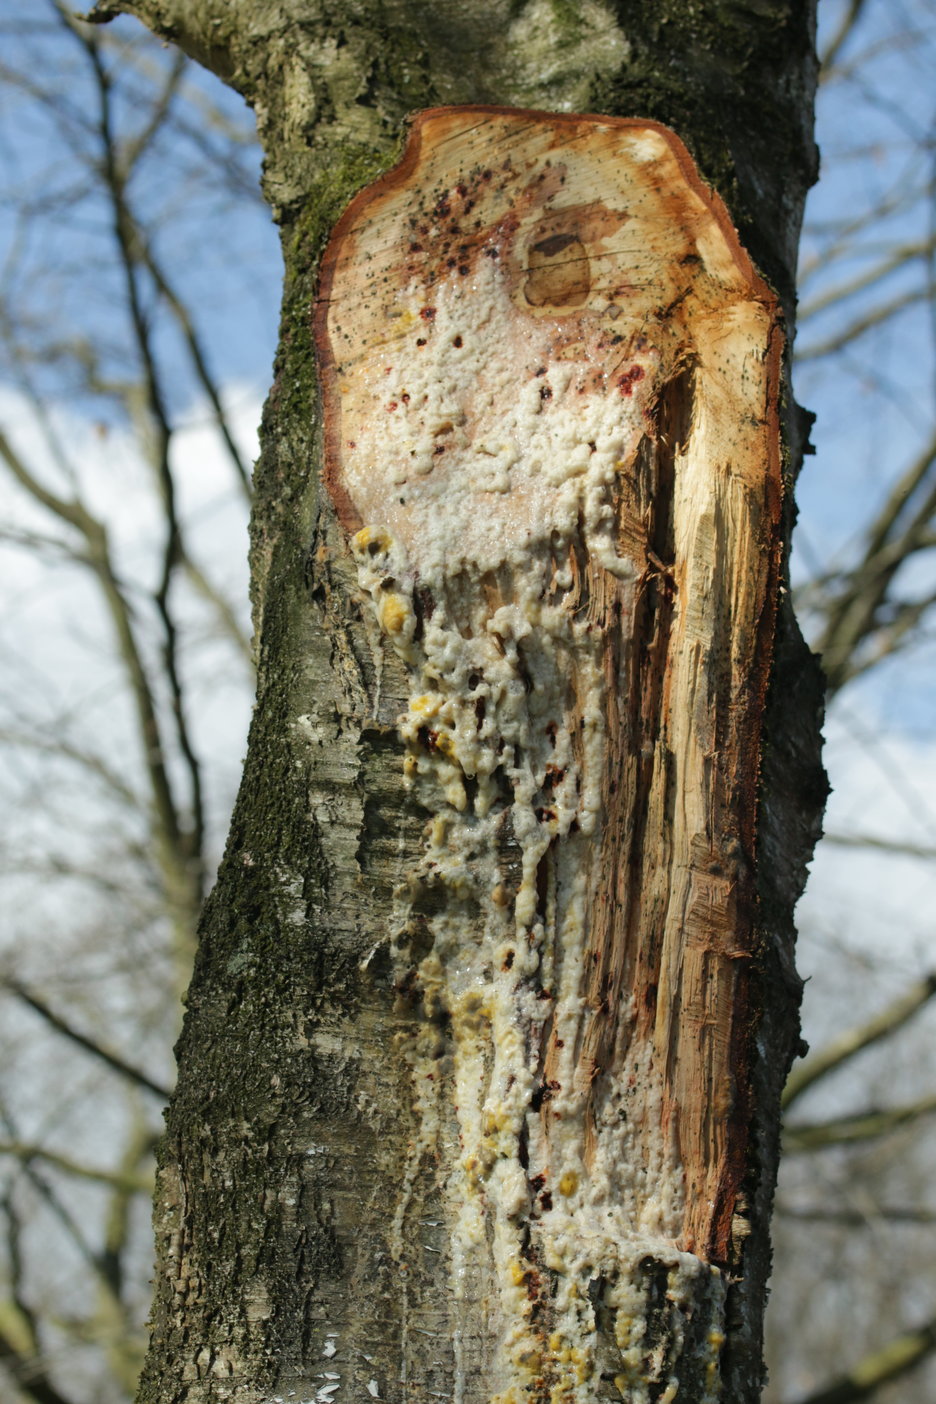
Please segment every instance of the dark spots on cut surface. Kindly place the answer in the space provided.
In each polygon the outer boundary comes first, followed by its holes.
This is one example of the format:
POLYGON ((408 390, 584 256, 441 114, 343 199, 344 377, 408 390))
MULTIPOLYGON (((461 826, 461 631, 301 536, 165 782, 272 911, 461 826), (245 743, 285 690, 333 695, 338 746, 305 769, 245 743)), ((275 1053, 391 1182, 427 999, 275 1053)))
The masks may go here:
POLYGON ((627 372, 618 379, 617 384, 620 394, 627 397, 632 394, 634 385, 644 378, 645 373, 642 367, 635 365, 630 368, 627 372))
POLYGON ((547 258, 553 258, 567 248, 579 242, 576 233, 560 233, 542 240, 532 246, 533 251, 542 255, 547 258))
POLYGON ((584 302, 590 290, 591 281, 589 260, 578 229, 568 229, 543 234, 528 246, 526 257, 527 278, 524 287, 524 297, 531 306, 577 306, 584 302))
MULTIPOLYGON (((426 586, 415 585, 413 593, 413 606, 416 622, 414 633, 414 638, 418 641, 423 637, 425 624, 432 617, 435 607, 435 602, 430 590, 426 586)), ((401 504, 405 504, 405 498, 400 498, 401 504)))

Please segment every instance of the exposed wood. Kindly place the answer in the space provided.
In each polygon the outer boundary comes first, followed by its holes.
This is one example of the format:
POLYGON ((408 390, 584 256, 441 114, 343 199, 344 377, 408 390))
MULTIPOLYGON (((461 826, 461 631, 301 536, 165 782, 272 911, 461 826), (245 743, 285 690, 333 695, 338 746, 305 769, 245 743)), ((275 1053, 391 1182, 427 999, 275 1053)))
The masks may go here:
POLYGON ((401 854, 392 957, 400 995, 421 1010, 410 1054, 420 1128, 397 1212, 394 1250, 405 1267, 409 1186, 426 1169, 446 1184, 453 1320, 464 1297, 488 1295, 489 1341, 455 1364, 462 1379, 479 1370, 502 1395, 589 1399, 610 1389, 632 1400, 717 1397, 724 1285, 744 1231, 741 1192, 752 1115, 747 1060, 756 1014, 749 1006, 759 742, 777 586, 780 504, 778 389, 781 342, 774 299, 742 249, 721 201, 703 186, 678 138, 654 123, 472 107, 430 110, 415 120, 401 164, 354 199, 326 249, 315 319, 325 407, 326 481, 356 561, 366 611, 407 671, 410 701, 398 721, 402 767, 426 822, 423 852, 401 854))

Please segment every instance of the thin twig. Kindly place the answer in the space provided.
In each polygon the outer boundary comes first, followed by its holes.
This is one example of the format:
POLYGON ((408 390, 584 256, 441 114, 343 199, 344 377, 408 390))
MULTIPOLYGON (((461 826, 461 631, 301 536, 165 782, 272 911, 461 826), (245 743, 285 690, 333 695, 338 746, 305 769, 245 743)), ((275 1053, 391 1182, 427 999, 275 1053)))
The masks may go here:
POLYGON ((884 1385, 902 1377, 918 1366, 936 1347, 936 1318, 917 1329, 895 1337, 883 1347, 867 1354, 845 1375, 827 1386, 799 1400, 797 1404, 853 1404, 870 1398, 884 1385))
POLYGON ((781 1217, 798 1221, 814 1223, 826 1223, 850 1227, 871 1227, 878 1221, 927 1225, 936 1225, 936 1211, 925 1209, 900 1206, 874 1206, 865 1212, 859 1209, 818 1206, 790 1206, 779 1200, 775 1212, 781 1217))
POLYGON ((864 834, 848 834, 833 831, 824 833, 823 842, 834 846, 856 848, 872 848, 878 851, 899 856, 930 860, 936 860, 936 846, 917 843, 864 834))
POLYGON ((856 339, 910 307, 925 302, 927 295, 926 288, 913 288, 885 304, 872 309, 852 321, 844 328, 823 340, 796 349, 795 358, 799 364, 828 357, 840 351, 856 339))
POLYGON ((36 1012, 50 1027, 103 1062, 112 1069, 135 1084, 150 1092, 164 1102, 168 1101, 171 1094, 169 1089, 155 1081, 142 1071, 128 1063, 117 1054, 99 1044, 77 1030, 56 1013, 37 995, 9 976, 0 976, 0 986, 7 989, 36 1012))
POLYGON ((784 1148, 787 1153, 813 1152, 838 1145, 844 1145, 879 1138, 909 1123, 936 1112, 936 1097, 929 1097, 918 1102, 894 1108, 872 1108, 843 1118, 817 1123, 796 1123, 784 1128, 783 1136, 784 1148))
POLYGON ((793 1069, 787 1081, 781 1105, 786 1110, 816 1082, 841 1067, 859 1052, 893 1033, 907 1023, 936 993, 936 973, 932 973, 903 994, 900 998, 870 1020, 844 1033, 793 1069))
POLYGON ((36 1143, 0 1140, 0 1155, 8 1155, 22 1161, 40 1160, 53 1167, 75 1177, 107 1185, 126 1194, 148 1194, 152 1192, 152 1182, 151 1178, 86 1165, 60 1153, 36 1143))
POLYGON ((834 64, 840 52, 852 33, 862 13, 866 0, 851 0, 841 19, 837 29, 828 42, 824 51, 820 56, 820 68, 823 73, 827 73, 834 64))

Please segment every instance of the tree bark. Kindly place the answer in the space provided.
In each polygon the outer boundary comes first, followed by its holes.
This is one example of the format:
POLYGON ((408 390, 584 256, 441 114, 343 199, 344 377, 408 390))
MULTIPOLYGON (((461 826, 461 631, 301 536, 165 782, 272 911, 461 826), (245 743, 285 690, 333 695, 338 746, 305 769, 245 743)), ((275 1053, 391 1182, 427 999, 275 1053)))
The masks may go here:
MULTIPOLYGON (((204 917, 156 1193, 157 1293, 141 1401, 406 1399, 756 1400, 780 1091, 798 1039, 791 921, 825 792, 817 759, 818 680, 781 594, 766 711, 762 707, 777 586, 774 560, 792 525, 791 486, 805 421, 784 392, 785 506, 768 422, 778 407, 776 305, 792 331, 794 261, 803 197, 812 176, 813 7, 806 3, 438 3, 320 5, 294 0, 130 0, 96 7, 95 19, 131 11, 238 87, 255 108, 266 155, 266 189, 282 227, 286 279, 281 340, 258 473, 252 560, 260 687, 242 786, 222 871, 204 917), (321 254, 350 197, 396 162, 410 111, 477 103, 639 119, 667 155, 669 204, 690 268, 743 270, 707 324, 700 275, 686 272, 668 316, 679 325, 663 348, 627 329, 626 390, 607 378, 639 429, 621 452, 638 487, 581 508, 546 552, 484 558, 481 515, 497 522, 488 483, 434 558, 404 502, 388 527, 386 501, 341 445, 362 441, 379 467, 387 445, 367 394, 340 401, 338 344, 347 324, 363 357, 374 342, 365 312, 340 313, 348 279, 369 251, 360 218, 399 177, 365 193, 341 222, 318 285, 321 254), (742 357, 717 389, 718 319, 756 308, 745 353, 761 377, 744 401, 742 357), (727 410, 740 411, 726 475, 700 429, 727 410), (478 658, 448 687, 429 637, 478 658), (719 553, 702 543, 712 497, 725 530, 719 553), (511 762, 482 757, 484 737, 514 748, 511 762), (714 196, 700 185, 681 146, 647 121, 674 129, 714 196), (544 735, 521 756, 534 716, 544 735), (701 476, 689 493, 685 464, 699 461, 701 476), (310 322, 320 295, 318 355, 310 322)), ((595 269, 595 222, 560 228, 545 206, 526 245, 524 306, 567 326, 587 297, 580 270, 595 269), (578 263, 555 262, 572 240, 582 244, 578 263)), ((549 360, 493 387, 499 414, 537 378, 562 398, 554 347, 549 360)), ((517 147, 506 112, 478 139, 517 147)))

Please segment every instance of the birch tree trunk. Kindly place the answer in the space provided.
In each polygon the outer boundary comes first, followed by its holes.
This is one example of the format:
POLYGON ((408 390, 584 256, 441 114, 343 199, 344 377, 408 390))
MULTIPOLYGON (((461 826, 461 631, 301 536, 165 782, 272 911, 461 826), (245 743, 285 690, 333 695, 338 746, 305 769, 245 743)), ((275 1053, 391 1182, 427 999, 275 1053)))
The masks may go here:
POLYGON ((131 12, 220 74, 253 104, 266 154, 265 189, 282 228, 286 286, 276 376, 267 406, 251 542, 260 692, 224 867, 203 921, 156 1195, 157 1270, 152 1343, 140 1401, 405 1400, 756 1400, 762 1384, 761 1335, 781 1088, 798 1039, 791 922, 825 791, 816 755, 820 683, 789 614, 778 574, 805 424, 782 385, 781 350, 792 334, 794 261, 804 192, 812 178, 813 9, 805 0, 600 3, 367 1, 336 7, 305 0, 126 0, 96 6, 96 21, 131 12), (579 111, 635 120, 550 118, 579 111))

